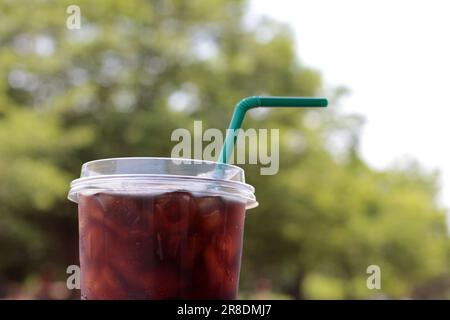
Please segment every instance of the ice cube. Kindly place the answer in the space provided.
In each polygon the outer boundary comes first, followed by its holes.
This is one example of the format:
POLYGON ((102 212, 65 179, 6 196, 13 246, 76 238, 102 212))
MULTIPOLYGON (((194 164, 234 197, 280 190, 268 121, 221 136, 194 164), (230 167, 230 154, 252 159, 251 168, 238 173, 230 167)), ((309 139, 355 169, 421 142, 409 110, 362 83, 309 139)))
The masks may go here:
POLYGON ((210 245, 206 247, 203 255, 203 259, 205 270, 204 279, 207 283, 207 288, 216 288, 220 286, 224 278, 225 274, 225 266, 217 251, 217 247, 210 245))
POLYGON ((228 234, 223 234, 216 237, 216 243, 217 253, 220 257, 224 264, 230 266, 236 263, 236 260, 240 258, 241 246, 241 237, 233 237, 228 234))
POLYGON ((86 298, 90 300, 105 300, 126 299, 126 291, 115 274, 113 270, 108 267, 104 266, 91 275, 92 278, 87 281, 86 285, 83 289, 83 292, 86 298))
POLYGON ((80 234, 80 252, 83 257, 89 260, 93 260, 97 261, 105 258, 105 231, 103 227, 99 224, 95 222, 91 221, 88 225, 85 226, 80 234))
POLYGON ((155 230, 164 233, 178 233, 187 230, 190 222, 190 208, 192 200, 192 196, 186 192, 174 192, 172 193, 168 193, 157 197, 155 201, 154 220, 155 230))
POLYGON ((195 233, 188 236, 186 240, 181 242, 180 249, 180 263, 181 269, 188 271, 195 267, 196 260, 202 253, 206 243, 206 239, 200 235, 195 233))
POLYGON ((105 284, 108 289, 108 294, 112 295, 113 296, 117 299, 123 299, 125 296, 125 291, 119 280, 119 279, 111 268, 105 266, 102 270, 100 279, 96 280, 105 284))
POLYGON ((103 220, 104 214, 103 207, 102 207, 100 202, 98 202, 96 195, 92 195, 88 196, 82 196, 80 197, 79 206, 79 213, 81 216, 85 218, 94 220, 99 221, 103 220))
POLYGON ((157 232, 155 238, 155 248, 156 254, 159 258, 159 260, 163 261, 169 259, 173 261, 176 261, 180 254, 180 249, 181 243, 184 237, 180 234, 174 233, 169 233, 157 232))
POLYGON ((217 210, 222 212, 225 211, 226 207, 226 203, 225 202, 221 197, 217 196, 206 196, 202 197, 196 198, 197 206, 201 214, 205 214, 206 215, 217 210))
POLYGON ((133 226, 142 222, 141 209, 145 200, 141 197, 134 196, 130 195, 110 194, 104 193, 100 193, 96 195, 97 199, 101 206, 103 210, 105 217, 111 220, 116 221, 116 223, 128 228, 133 226))
POLYGON ((244 225, 245 213, 245 204, 240 202, 229 201, 227 204, 227 216, 226 227, 227 231, 225 232, 238 233, 242 233, 244 225))
POLYGON ((196 200, 198 211, 197 218, 198 226, 202 232, 213 233, 222 231, 224 227, 226 210, 226 206, 222 198, 218 197, 213 197, 210 196, 206 197, 197 198, 196 200))

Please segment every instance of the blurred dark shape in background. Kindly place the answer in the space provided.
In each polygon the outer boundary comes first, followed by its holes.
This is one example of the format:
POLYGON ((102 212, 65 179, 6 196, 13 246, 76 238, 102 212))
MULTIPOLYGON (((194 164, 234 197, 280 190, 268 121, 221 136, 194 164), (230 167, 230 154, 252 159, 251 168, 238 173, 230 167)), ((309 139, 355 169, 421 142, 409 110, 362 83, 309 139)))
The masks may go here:
POLYGON ((435 202, 438 189, 436 173, 427 172, 414 162, 383 171, 376 171, 366 165, 358 153, 358 137, 362 122, 360 117, 340 114, 336 104, 341 90, 324 92, 319 73, 299 63, 288 26, 264 19, 253 29, 244 24, 245 1, 178 0, 76 1, 81 10, 81 30, 66 29, 66 9, 73 1, 30 1, 1 1, 0 6, 0 275, 0 295, 5 298, 68 299, 78 297, 80 292, 65 289, 67 265, 78 264, 78 242, 76 206, 65 199, 70 181, 78 176, 82 163, 93 159, 126 156, 170 156, 172 130, 182 127, 192 128, 194 119, 204 121, 203 126, 225 129, 235 103, 243 97, 257 94, 313 96, 326 93, 333 105, 326 111, 279 110, 267 113, 251 111, 244 127, 280 128, 280 172, 274 176, 260 176, 258 166, 245 166, 248 182, 256 187, 261 206, 247 215, 240 296, 250 298, 405 298, 409 297, 450 298, 449 271, 450 248, 444 210, 435 202), (382 272, 382 290, 370 290, 366 288, 367 266, 379 265, 382 272))

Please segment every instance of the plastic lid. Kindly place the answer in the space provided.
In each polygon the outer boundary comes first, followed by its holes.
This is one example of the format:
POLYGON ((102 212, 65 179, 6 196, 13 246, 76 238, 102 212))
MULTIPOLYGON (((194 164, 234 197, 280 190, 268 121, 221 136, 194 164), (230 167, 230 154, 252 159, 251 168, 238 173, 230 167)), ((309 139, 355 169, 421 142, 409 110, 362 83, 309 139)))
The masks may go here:
POLYGON ((245 177, 243 169, 233 165, 201 160, 170 158, 136 157, 138 158, 116 158, 96 160, 83 164, 80 178, 72 181, 68 197, 71 201, 78 202, 79 194, 90 194, 102 192, 126 194, 151 194, 184 190, 194 194, 215 195, 232 198, 246 203, 246 209, 254 208, 258 205, 254 193, 254 188, 250 185, 245 183, 245 177))

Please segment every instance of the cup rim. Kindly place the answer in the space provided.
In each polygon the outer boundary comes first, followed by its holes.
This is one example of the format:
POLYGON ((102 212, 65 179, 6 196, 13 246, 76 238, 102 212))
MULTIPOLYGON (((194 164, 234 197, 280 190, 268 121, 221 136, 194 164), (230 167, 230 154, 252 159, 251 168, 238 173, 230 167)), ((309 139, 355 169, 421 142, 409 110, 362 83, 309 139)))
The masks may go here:
POLYGON ((68 199, 74 202, 78 202, 79 195, 81 192, 90 190, 94 192, 107 191, 109 186, 110 191, 123 192, 129 188, 142 191, 147 190, 163 190, 164 187, 175 192, 177 185, 184 188, 179 188, 182 190, 214 195, 220 195, 238 198, 246 203, 246 208, 249 209, 258 206, 254 193, 256 188, 246 183, 245 184, 244 170, 236 165, 228 164, 205 160, 182 158, 160 157, 118 157, 114 158, 109 158, 92 160, 82 164, 81 177, 73 180, 70 184, 70 190, 68 194, 68 199), (179 174, 155 173, 157 174, 145 173, 132 173, 128 174, 124 173, 113 174, 91 173, 87 168, 97 163, 112 161, 141 161, 173 161, 173 160, 195 164, 219 165, 222 168, 233 168, 241 177, 243 182, 234 180, 211 177, 194 176, 179 174), (207 191, 193 191, 195 185, 200 186, 207 187, 207 191))
POLYGON ((118 160, 169 160, 186 161, 203 163, 210 164, 221 165, 234 168, 240 171, 240 172, 244 172, 244 170, 240 167, 236 165, 227 163, 223 163, 215 161, 184 158, 162 157, 145 157, 139 156, 141 157, 114 157, 98 159, 88 161, 82 164, 82 168, 83 167, 90 165, 94 163, 107 161, 118 160))

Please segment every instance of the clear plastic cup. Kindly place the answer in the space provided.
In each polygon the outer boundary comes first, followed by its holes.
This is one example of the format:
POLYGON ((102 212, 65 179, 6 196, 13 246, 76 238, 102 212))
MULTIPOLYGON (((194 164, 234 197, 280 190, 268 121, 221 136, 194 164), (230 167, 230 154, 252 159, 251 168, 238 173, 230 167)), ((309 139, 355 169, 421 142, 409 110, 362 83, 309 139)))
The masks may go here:
POLYGON ((231 165, 197 160, 162 158, 117 158, 92 161, 82 165, 81 178, 72 181, 68 199, 78 203, 81 280, 82 299, 235 299, 237 295, 241 257, 245 210, 257 206, 253 187, 245 183, 244 172, 241 168, 231 165))

